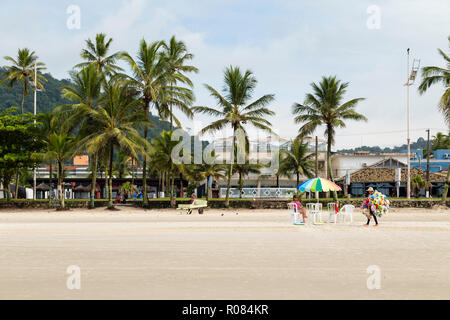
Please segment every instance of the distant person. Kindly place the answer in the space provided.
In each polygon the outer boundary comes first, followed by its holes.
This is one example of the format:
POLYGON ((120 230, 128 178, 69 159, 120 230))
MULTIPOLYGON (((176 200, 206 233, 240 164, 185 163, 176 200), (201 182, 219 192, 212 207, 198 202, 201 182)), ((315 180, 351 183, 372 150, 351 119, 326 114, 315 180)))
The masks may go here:
MULTIPOLYGON (((196 195, 193 193, 192 192, 190 200, 190 204, 193 204, 194 203, 196 199, 196 195)), ((192 213, 192 209, 189 209, 187 213, 187 214, 191 214, 192 213)))
POLYGON ((303 222, 304 224, 307 217, 306 214, 306 210, 303 205, 298 199, 297 195, 294 195, 291 203, 294 204, 294 210, 297 210, 294 212, 299 212, 302 216, 303 222))
POLYGON ((374 193, 374 189, 371 187, 370 187, 366 190, 367 192, 367 196, 365 201, 368 209, 367 218, 368 219, 366 224, 365 225, 365 226, 369 226, 371 218, 372 217, 373 217, 375 222, 375 226, 378 226, 378 224, 376 216, 374 213, 370 204, 370 198, 373 193, 374 193))

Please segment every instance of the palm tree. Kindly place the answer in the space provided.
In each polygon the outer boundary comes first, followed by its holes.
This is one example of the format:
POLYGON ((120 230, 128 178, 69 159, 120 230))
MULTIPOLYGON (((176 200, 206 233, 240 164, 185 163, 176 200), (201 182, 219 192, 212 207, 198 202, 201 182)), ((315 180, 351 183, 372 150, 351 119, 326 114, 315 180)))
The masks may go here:
POLYGON ((414 178, 411 179, 411 187, 414 192, 416 195, 416 197, 419 197, 419 194, 421 190, 428 188, 431 186, 431 183, 423 179, 422 179, 421 175, 417 174, 414 178))
POLYGON ((195 164, 186 166, 186 175, 189 180, 197 181, 206 180, 206 200, 209 201, 209 179, 211 178, 214 180, 225 179, 225 174, 227 166, 219 163, 216 159, 215 153, 214 151, 211 153, 212 161, 203 162, 202 164, 195 164))
POLYGON ((174 187, 174 180, 176 175, 182 172, 180 165, 175 163, 172 158, 172 152, 178 143, 177 141, 172 140, 172 131, 162 131, 159 137, 152 139, 152 163, 158 167, 163 168, 162 174, 168 174, 169 185, 170 191, 170 195, 171 205, 174 206, 174 199, 173 195, 174 187))
POLYGON ((449 135, 446 135, 441 132, 437 132, 435 136, 433 136, 432 146, 432 150, 445 149, 449 149, 450 147, 450 139, 449 135))
MULTIPOLYGON (((442 57, 445 61, 446 66, 444 68, 435 66, 428 66, 422 68, 422 81, 418 88, 420 94, 425 93, 432 85, 440 83, 444 86, 444 93, 441 98, 438 105, 439 109, 443 114, 446 122, 450 125, 450 57, 442 50, 438 48, 438 52, 442 57)), ((450 48, 450 35, 448 38, 450 48)))
MULTIPOLYGON (((446 65, 444 68, 439 67, 435 66, 428 66, 422 68, 422 75, 423 79, 418 89, 420 94, 425 93, 429 87, 435 84, 440 83, 444 86, 445 90, 440 100, 438 105, 439 109, 443 114, 446 122, 450 125, 450 58, 442 49, 438 49, 439 54, 444 58, 446 65)), ((442 198, 443 203, 445 203, 447 198, 448 190, 448 186, 450 182, 450 167, 447 171, 446 183, 444 187, 442 198)), ((450 47, 450 35, 448 39, 450 47)))
MULTIPOLYGON (((18 49, 17 60, 9 56, 5 56, 4 59, 12 63, 10 66, 6 66, 6 70, 0 77, 3 78, 0 82, 0 86, 7 82, 8 88, 13 88, 16 83, 20 83, 22 87, 21 113, 24 113, 24 102, 25 98, 29 93, 30 88, 32 87, 31 82, 34 81, 35 71, 40 71, 45 69, 43 62, 37 62, 38 57, 36 56, 34 51, 30 52, 28 48, 18 49)), ((36 79, 36 84, 38 88, 43 89, 43 82, 47 80, 40 74, 37 72, 36 79)), ((19 169, 16 172, 16 186, 15 197, 18 198, 19 182, 19 169)))
POLYGON ((290 150, 280 149, 280 163, 278 171, 278 174, 286 176, 290 178, 292 174, 296 174, 296 185, 298 186, 300 183, 300 176, 305 176, 311 179, 314 175, 315 164, 314 159, 314 154, 308 151, 308 143, 304 143, 301 139, 297 138, 291 142, 290 150))
POLYGON ((274 100, 274 94, 269 94, 265 95, 254 101, 249 103, 257 83, 257 81, 252 72, 247 69, 243 74, 239 67, 229 66, 224 73, 224 83, 223 96, 215 89, 209 85, 205 85, 211 96, 217 100, 218 105, 218 109, 203 106, 193 107, 193 111, 211 115, 217 119, 201 130, 201 133, 214 132, 221 130, 226 126, 230 125, 233 131, 231 154, 227 180, 227 189, 225 205, 229 207, 229 196, 231 185, 231 177, 233 173, 234 153, 234 147, 236 144, 237 133, 239 129, 245 132, 244 125, 248 123, 259 129, 266 131, 271 132, 271 123, 264 118, 275 114, 266 106, 274 100))
MULTIPOLYGON (((34 51, 30 51, 28 48, 18 49, 17 60, 9 56, 5 56, 4 59, 12 63, 10 66, 6 66, 6 70, 0 77, 5 77, 0 81, 0 85, 2 85, 6 82, 8 82, 8 88, 12 88, 16 83, 20 83, 22 87, 21 113, 24 113, 24 104, 25 96, 27 96, 34 80, 34 70, 36 64, 36 70, 39 71, 46 69, 43 62, 37 62, 38 57, 36 56, 34 51)), ((37 79, 37 87, 43 90, 43 82, 46 80, 43 75, 38 73, 36 77, 37 79)))
MULTIPOLYGON (((181 41, 176 40, 175 36, 172 36, 168 44, 164 43, 164 54, 167 60, 167 66, 169 70, 170 78, 167 93, 170 98, 168 100, 169 108, 168 112, 170 116, 170 130, 173 130, 173 106, 177 107, 188 117, 192 118, 193 115, 190 106, 192 104, 194 97, 191 89, 173 86, 178 82, 186 84, 191 88, 193 88, 193 83, 184 73, 193 72, 197 73, 198 69, 196 67, 186 64, 188 61, 193 59, 193 54, 188 53, 186 45, 181 41)), ((180 126, 179 121, 177 121, 177 125, 180 126)))
POLYGON ((120 179, 122 179, 131 174, 130 170, 129 169, 129 161, 131 160, 129 156, 123 152, 118 152, 116 161, 114 162, 113 169, 113 173, 120 179))
POLYGON ((247 163, 235 163, 233 167, 235 172, 238 173, 239 178, 238 179, 238 186, 240 194, 239 198, 242 198, 243 190, 243 178, 249 175, 250 174, 260 174, 262 165, 260 164, 251 163, 245 162, 247 163))
POLYGON ((90 65, 94 65, 98 72, 102 72, 106 75, 113 75, 120 71, 124 70, 115 64, 119 57, 120 53, 118 52, 108 55, 111 43, 113 39, 112 38, 106 39, 106 35, 102 33, 98 33, 95 38, 95 43, 88 39, 86 40, 86 44, 87 48, 81 51, 81 57, 87 62, 83 62, 76 65, 75 68, 79 68, 83 69, 90 65))
MULTIPOLYGON (((310 84, 314 92, 307 94, 303 104, 294 103, 292 107, 292 111, 295 116, 295 123, 301 123, 303 124, 299 131, 299 137, 301 138, 311 134, 320 126, 325 126, 325 134, 327 138, 327 151, 328 179, 334 181, 331 165, 331 147, 334 143, 335 133, 336 128, 344 128, 346 125, 344 120, 368 121, 364 115, 358 113, 355 109, 358 103, 366 98, 357 98, 344 102, 343 101, 346 89, 350 83, 346 82, 343 83, 335 77, 322 77, 322 81, 318 85, 315 83, 310 84)), ((337 194, 333 191, 333 197, 336 202, 337 194)))
POLYGON ((47 142, 47 148, 48 150, 46 156, 48 158, 55 159, 57 163, 58 173, 58 184, 57 188, 58 192, 58 197, 60 202, 60 206, 63 210, 65 207, 64 183, 63 179, 64 161, 73 157, 76 144, 76 142, 73 136, 69 136, 64 133, 59 134, 57 133, 52 133, 49 137, 47 142))
POLYGON ((142 126, 146 128, 150 126, 150 122, 144 117, 140 111, 140 102, 136 97, 136 93, 127 81, 121 80, 110 80, 105 86, 105 93, 98 107, 88 111, 88 116, 96 122, 98 130, 89 134, 81 140, 80 145, 84 145, 89 153, 96 153, 104 147, 108 152, 109 159, 108 164, 108 208, 113 209, 112 190, 113 164, 115 146, 135 159, 139 152, 147 158, 150 146, 147 140, 142 138, 136 128, 142 126))
POLYGON ((41 124, 41 139, 46 142, 46 151, 44 154, 44 160, 49 161, 49 204, 52 200, 53 186, 53 159, 54 161, 53 155, 50 151, 49 146, 50 148, 50 143, 49 138, 52 134, 60 132, 61 125, 57 116, 52 112, 46 112, 38 114, 38 120, 41 124))
MULTIPOLYGON (((148 44, 145 40, 141 40, 139 49, 136 60, 132 58, 129 54, 125 52, 120 54, 120 58, 127 62, 132 72, 132 76, 122 74, 122 76, 130 80, 131 85, 139 92, 145 117, 145 119, 148 119, 151 105, 161 114, 158 109, 158 101, 160 101, 163 89, 167 82, 167 59, 165 59, 161 51, 164 45, 163 41, 158 41, 148 44)), ((142 178, 143 182, 143 202, 146 207, 148 205, 147 190, 147 161, 145 155, 143 158, 143 174, 142 178)), ((148 135, 148 131, 146 127, 144 130, 144 138, 147 142, 148 135)))
MULTIPOLYGON (((87 66, 77 73, 71 72, 72 86, 66 86, 62 88, 62 96, 73 103, 59 106, 54 110, 65 118, 64 124, 69 132, 78 128, 78 136, 80 140, 91 133, 98 132, 98 123, 93 119, 89 117, 90 111, 98 108, 99 106, 102 90, 105 79, 103 74, 97 70, 96 66, 92 64, 87 66)), ((89 208, 95 208, 94 202, 96 186, 98 155, 98 151, 89 155, 90 157, 92 170, 91 181, 91 190, 89 208)), ((80 145, 79 147, 80 151, 84 146, 80 145)))

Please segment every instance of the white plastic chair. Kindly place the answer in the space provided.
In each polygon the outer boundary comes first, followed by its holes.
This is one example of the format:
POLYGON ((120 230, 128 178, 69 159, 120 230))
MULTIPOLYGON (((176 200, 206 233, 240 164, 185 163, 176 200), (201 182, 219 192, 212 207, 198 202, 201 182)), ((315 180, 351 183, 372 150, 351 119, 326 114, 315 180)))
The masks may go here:
POLYGON ((307 209, 308 214, 311 214, 313 217, 313 222, 316 223, 317 221, 317 217, 319 217, 319 222, 322 222, 322 216, 321 218, 322 210, 322 204, 320 203, 308 203, 306 207, 307 209))
POLYGON ((327 206, 328 218, 328 222, 329 224, 331 220, 331 216, 334 216, 334 222, 336 225, 337 219, 337 215, 335 211, 335 205, 337 205, 333 202, 334 203, 328 203, 327 206))
POLYGON ((339 211, 337 215, 340 215, 338 216, 342 217, 342 222, 346 221, 345 220, 345 217, 348 216, 350 217, 350 222, 353 223, 353 212, 355 208, 353 205, 344 205, 339 211))
POLYGON ((296 223, 300 222, 299 217, 299 211, 296 204, 292 203, 288 203, 289 215, 289 220, 292 224, 296 224, 296 223))

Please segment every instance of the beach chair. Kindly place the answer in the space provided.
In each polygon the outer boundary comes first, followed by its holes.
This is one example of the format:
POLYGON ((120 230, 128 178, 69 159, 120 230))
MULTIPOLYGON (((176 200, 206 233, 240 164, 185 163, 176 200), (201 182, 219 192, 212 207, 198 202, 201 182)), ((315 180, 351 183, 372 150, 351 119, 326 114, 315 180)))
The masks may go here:
POLYGON ((196 198, 192 204, 179 204, 177 210, 182 210, 186 211, 187 214, 191 214, 193 209, 199 209, 199 213, 203 211, 204 210, 202 209, 207 207, 207 201, 205 200, 197 199, 196 198))
POLYGON ((322 203, 309 203, 306 205, 307 213, 313 216, 313 222, 315 223, 320 222, 318 223, 322 223, 322 216, 321 218, 322 210, 322 203), (317 221, 317 217, 318 219, 320 221, 317 221))
POLYGON ((328 203, 327 205, 328 219, 328 223, 330 223, 332 215, 333 217, 334 215, 334 221, 335 225, 337 221, 336 204, 336 203, 332 202, 334 203, 328 203))
POLYGON ((300 223, 299 214, 299 209, 298 209, 296 204, 292 203, 288 203, 289 215, 289 219, 291 223, 295 225, 300 223))
POLYGON ((355 208, 353 205, 344 205, 339 211, 336 215, 342 217, 342 222, 346 221, 345 220, 345 217, 348 216, 350 217, 350 222, 353 223, 353 212, 355 208))

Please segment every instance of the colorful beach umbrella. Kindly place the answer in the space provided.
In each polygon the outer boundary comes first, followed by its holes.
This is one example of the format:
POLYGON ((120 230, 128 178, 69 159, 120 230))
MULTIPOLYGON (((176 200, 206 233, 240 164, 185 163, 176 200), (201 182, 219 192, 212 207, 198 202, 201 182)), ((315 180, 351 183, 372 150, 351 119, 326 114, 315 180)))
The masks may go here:
POLYGON ((340 191, 341 189, 340 187, 333 182, 329 180, 322 178, 314 178, 304 182, 298 186, 297 187, 300 191, 305 192, 305 191, 316 192, 340 191))

